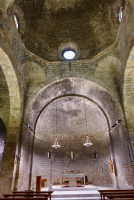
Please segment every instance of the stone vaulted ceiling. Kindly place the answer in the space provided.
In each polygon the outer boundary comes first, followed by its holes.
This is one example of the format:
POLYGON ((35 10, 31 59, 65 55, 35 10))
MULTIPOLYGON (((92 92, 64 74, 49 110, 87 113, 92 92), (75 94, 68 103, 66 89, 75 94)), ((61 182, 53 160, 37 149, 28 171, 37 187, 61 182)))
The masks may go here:
POLYGON ((91 101, 81 97, 75 96, 70 96, 68 97, 64 97, 52 102, 52 103, 47 106, 41 113, 36 126, 36 136, 42 139, 48 139, 55 138, 56 135, 59 138, 63 137, 64 140, 69 140, 73 139, 78 140, 79 138, 82 142, 83 136, 84 135, 85 135, 84 140, 89 133, 90 137, 92 134, 92 140, 97 131, 100 135, 101 130, 103 133, 105 125, 107 128, 107 123, 104 115, 97 105, 92 102, 91 101))
MULTIPOLYGON (((80 53, 79 59, 87 59, 92 58, 96 55, 110 46, 115 42, 116 36, 116 32, 114 28, 112 23, 114 20, 111 15, 116 16, 116 12, 118 13, 123 0, 58 0, 16 0, 15 4, 21 8, 24 14, 24 18, 26 23, 25 31, 22 37, 25 46, 28 50, 44 59, 51 61, 56 61, 61 60, 58 54, 59 47, 63 44, 70 42, 74 43, 78 46, 80 53)), ((21 27, 21 21, 19 21, 19 15, 18 17, 19 26, 21 27)))
POLYGON ((98 145, 99 147, 101 142, 103 143, 104 137, 105 139, 105 144, 108 144, 109 140, 108 139, 108 135, 106 131, 108 128, 107 122, 105 117, 101 110, 98 107, 98 106, 89 100, 81 97, 75 96, 71 96, 67 97, 64 97, 50 103, 41 113, 37 121, 35 133, 37 138, 43 140, 45 145, 49 148, 50 148, 57 136, 59 144, 62 146, 61 152, 63 148, 69 148, 67 149, 74 147, 78 149, 77 150, 81 151, 82 146, 86 139, 87 134, 88 135, 90 140, 94 145, 92 146, 92 150, 96 148, 96 150, 98 145))

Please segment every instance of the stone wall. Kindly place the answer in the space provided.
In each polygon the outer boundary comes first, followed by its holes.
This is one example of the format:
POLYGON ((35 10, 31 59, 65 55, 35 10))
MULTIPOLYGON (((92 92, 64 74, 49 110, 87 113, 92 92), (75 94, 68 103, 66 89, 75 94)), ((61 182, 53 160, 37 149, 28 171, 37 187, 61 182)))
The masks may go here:
POLYGON ((44 178, 47 178, 48 184, 50 183, 50 177, 51 161, 52 163, 52 184, 56 184, 57 182, 57 178, 59 178, 61 173, 71 173, 70 171, 74 170, 74 173, 83 173, 87 176, 90 183, 97 185, 107 185, 111 186, 115 185, 114 174, 115 173, 110 173, 109 168, 108 159, 109 161, 110 149, 110 141, 108 141, 108 136, 105 135, 107 135, 106 130, 103 130, 103 132, 98 133, 93 137, 99 137, 99 145, 94 144, 95 146, 96 147, 90 146, 92 147, 84 147, 82 143, 82 139, 85 140, 84 136, 80 141, 75 144, 71 140, 65 144, 65 142, 60 140, 61 145, 61 149, 52 149, 50 145, 52 141, 48 144, 48 142, 42 141, 38 139, 35 140, 34 151, 33 166, 32 171, 33 169, 32 182, 32 187, 36 188, 35 187, 36 176, 41 175, 43 179, 44 178), (47 156, 47 152, 51 149, 51 159, 49 160, 47 156), (94 154, 95 150, 97 152, 98 158, 94 160, 94 154), (74 156, 74 160, 71 160, 71 151, 73 151, 74 156))
MULTIPOLYGON (((52 180, 54 184, 61 173, 66 171, 68 172, 72 167, 76 171, 87 172, 87 175, 92 183, 99 185, 102 177, 105 174, 107 178, 102 181, 101 180, 102 184, 106 184, 123 187, 124 188, 131 187, 132 183, 131 176, 124 176, 123 174, 127 172, 129 167, 131 170, 131 165, 126 142, 128 138, 125 128, 121 128, 125 123, 122 118, 122 125, 119 124, 116 128, 111 130, 112 142, 108 133, 109 129, 115 122, 114 120, 120 118, 122 114, 120 109, 109 94, 99 86, 93 82, 84 80, 84 79, 71 78, 69 79, 63 79, 49 85, 41 90, 32 100, 27 109, 24 121, 30 125, 30 127, 34 132, 36 134, 35 138, 35 142, 32 146, 32 141, 29 137, 33 137, 33 132, 31 131, 24 125, 25 128, 22 133, 24 136, 22 146, 22 152, 23 158, 20 164, 20 178, 19 183, 22 183, 22 180, 27 180, 22 187, 27 188, 28 177, 28 172, 30 175, 30 179, 29 179, 31 183, 30 188, 35 187, 35 178, 37 175, 41 175, 45 178, 47 178, 49 183, 50 162, 47 158, 47 153, 49 150, 52 154, 52 161, 54 169, 53 174, 53 178, 52 180), (57 133, 59 139, 63 146, 61 150, 57 149, 57 152, 52 150, 51 146, 54 141, 52 138, 49 138, 52 133, 51 130, 48 134, 47 123, 50 123, 42 112, 47 108, 47 106, 52 104, 54 98, 64 98, 66 94, 71 95, 76 95, 80 94, 90 98, 92 101, 96 102, 100 109, 103 114, 99 116, 98 120, 103 128, 93 133, 90 129, 97 124, 97 117, 95 117, 96 121, 94 125, 93 121, 87 111, 88 120, 91 124, 91 127, 89 128, 91 137, 94 143, 92 152, 98 151, 98 159, 96 160, 92 159, 92 155, 86 151, 86 155, 84 156, 85 151, 82 146, 79 146, 79 141, 84 142, 83 134, 76 143, 73 144, 73 140, 68 143, 64 146, 64 139, 60 138, 63 135, 66 137, 66 134, 62 134, 66 132, 66 129, 63 130, 57 133), (109 173, 108 162, 110 156, 115 160, 117 169, 117 173, 109 173), (73 150, 75 156, 74 161, 70 160, 70 151, 73 150), (22 161, 26 161, 26 157, 30 159, 26 162, 22 161), (41 119, 46 121, 45 122, 41 121, 41 119), (129 164, 125 165, 126 161, 129 164), (83 160, 81 164, 80 159, 83 160), (84 170, 80 170, 82 164, 82 169, 84 170), (41 140, 37 139, 41 137, 41 140), (33 153, 31 154, 31 148, 33 153), (25 176, 25 170, 27 173, 25 176), (95 172, 96 172, 97 176, 95 176, 95 172), (46 123, 43 128, 44 123, 46 123), (112 109, 112 112, 109 111, 112 109), (120 131, 120 134, 117 132, 120 131), (29 140, 31 141, 29 144, 29 140), (93 167, 95 171, 94 173, 93 167)), ((52 124, 48 127, 52 130, 56 125, 52 124)), ((52 114, 51 110, 52 115, 55 115, 55 109, 52 114)), ((62 124, 65 124, 64 119, 62 124)), ((67 142, 66 138, 65 137, 65 142, 67 142)), ((20 184, 17 186, 20 187, 20 184)))
MULTIPOLYGON (((49 184, 50 161, 47 157, 47 151, 51 149, 52 157, 53 177, 52 182, 55 183, 60 174, 73 168, 74 171, 87 172, 88 179, 94 184, 100 184, 100 181, 105 177, 103 184, 114 185, 124 188, 129 188, 133 187, 133 171, 127 145, 129 141, 128 132, 133 145, 133 78, 133 50, 128 60, 129 53, 134 43, 133 33, 134 29, 133 10, 133 6, 126 0, 126 8, 124 12, 122 21, 120 25, 115 44, 111 47, 101 53, 93 59, 68 62, 63 61, 59 62, 48 62, 27 51, 23 45, 18 33, 13 24, 12 15, 12 8, 6 9, 9 1, 5 1, 5 5, 1 0, 0 5, 6 12, 0 14, 0 45, 5 52, 1 51, 1 55, 0 81, 1 90, 0 99, 0 103, 1 111, 0 116, 4 122, 7 129, 7 141, 4 152, 0 183, 0 193, 11 192, 11 188, 20 188, 23 182, 23 188, 27 189, 31 187, 35 187, 35 179, 36 175, 41 175, 45 178, 46 176, 49 184), (50 148, 51 144, 38 139, 24 124, 28 122, 33 130, 43 130, 43 126, 39 129, 38 124, 41 118, 41 112, 47 104, 51 103, 59 98, 63 98, 68 95, 80 96, 87 99, 97 106, 98 110, 94 105, 93 107, 100 117, 100 122, 103 128, 93 133, 95 138, 96 134, 100 141, 96 147, 92 147, 92 151, 99 151, 97 160, 92 159, 92 155, 81 147, 73 149, 70 144, 70 151, 65 147, 58 151, 58 153, 50 148), (108 160, 110 155, 115 160, 117 171, 111 174, 108 170, 108 160), (122 119, 121 123, 113 129, 111 133, 112 139, 112 144, 108 135, 109 128, 119 119, 122 119), (17 163, 15 159, 20 152, 21 158, 21 162, 17 163), (72 149, 74 153, 74 161, 70 160, 70 152, 72 149), (124 73, 127 62, 127 69, 124 80, 124 73), (73 77, 78 78, 76 82, 72 81, 73 77), (20 126, 21 119, 23 119, 22 126, 20 126), (104 137, 98 137, 100 133, 104 137), (124 85, 124 97, 123 94, 123 83, 124 85), (82 167, 80 159, 83 161, 82 167), (81 166, 83 170, 79 170, 81 166)), ((97 144, 97 139, 94 140, 97 144)))

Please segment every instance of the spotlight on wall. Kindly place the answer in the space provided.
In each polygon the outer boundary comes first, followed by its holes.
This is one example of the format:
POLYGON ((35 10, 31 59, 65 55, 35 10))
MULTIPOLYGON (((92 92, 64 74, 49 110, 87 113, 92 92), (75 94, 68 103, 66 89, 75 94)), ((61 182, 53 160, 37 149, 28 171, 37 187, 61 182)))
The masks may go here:
POLYGON ((31 128, 29 124, 24 122, 28 129, 34 133, 33 129, 31 128))
POLYGON ((121 122, 121 120, 117 120, 113 126, 110 128, 114 128, 117 124, 121 122))
POLYGON ((117 120, 111 127, 108 132, 111 132, 112 127, 113 128, 121 122, 121 118, 120 120, 117 120))
POLYGON ((26 123, 25 125, 29 128, 30 128, 30 125, 26 123))
POLYGON ((3 140, 4 146, 6 144, 6 140, 3 140))

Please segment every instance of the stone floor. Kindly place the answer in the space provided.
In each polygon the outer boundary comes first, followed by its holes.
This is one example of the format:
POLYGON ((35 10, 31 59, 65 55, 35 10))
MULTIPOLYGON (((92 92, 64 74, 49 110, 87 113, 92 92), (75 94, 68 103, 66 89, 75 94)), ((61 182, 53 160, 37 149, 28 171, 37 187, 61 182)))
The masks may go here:
MULTIPOLYGON (((52 190, 54 191, 52 195, 52 200, 98 200, 100 199, 100 195, 98 191, 98 189, 110 189, 110 187, 105 187, 90 185, 85 185, 85 187, 62 187, 58 185, 54 185, 53 187, 52 185, 52 190)), ((40 190, 45 191, 49 190, 49 188, 45 188, 45 187, 40 190)), ((50 188, 51 190, 51 187, 50 188)))

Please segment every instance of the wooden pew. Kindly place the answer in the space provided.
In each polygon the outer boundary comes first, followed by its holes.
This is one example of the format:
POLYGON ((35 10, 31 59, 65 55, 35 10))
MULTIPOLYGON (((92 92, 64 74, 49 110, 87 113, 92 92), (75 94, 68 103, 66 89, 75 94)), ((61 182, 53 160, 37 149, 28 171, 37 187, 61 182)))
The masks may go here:
POLYGON ((128 198, 134 195, 134 190, 130 189, 122 189, 116 190, 118 189, 113 190, 115 189, 111 189, 109 190, 98 190, 100 193, 101 200, 103 199, 104 200, 105 198, 105 197, 113 199, 112 198, 125 198, 126 195, 128 196, 126 198, 128 198), (119 196, 120 194, 120 197, 119 196))
MULTIPOLYGON (((12 191, 13 194, 32 194, 33 195, 34 194, 42 194, 38 196, 42 196, 44 194, 48 196, 50 200, 51 200, 51 193, 52 195, 53 191, 39 191, 41 192, 34 191, 30 190, 32 191, 28 190, 30 191, 26 190, 27 191, 12 191)), ((34 196, 35 196, 36 195, 34 195, 34 196)), ((30 195, 30 196, 31 196, 31 195, 30 195)))
POLYGON ((128 194, 124 193, 126 194, 119 193, 117 194, 108 194, 105 196, 109 199, 127 199, 125 198, 129 199, 133 199, 134 200, 134 194, 132 194, 126 193, 128 194))
MULTIPOLYGON (((7 199, 14 200, 30 200, 28 199, 33 200, 44 200, 44 198, 39 198, 41 197, 37 198, 38 197, 34 198, 28 198, 30 197, 26 198, 27 197, 19 198, 21 197, 17 198, 9 198, 7 199)), ((0 198, 0 200, 6 200, 6 198, 2 197, 4 198, 0 198)))
POLYGON ((29 190, 25 190, 27 191, 12 191, 13 194, 30 194, 28 193, 33 194, 44 194, 42 193, 46 194, 49 193, 47 194, 52 194, 54 192, 52 191, 39 191, 41 192, 34 191, 30 190, 32 191, 29 190))
POLYGON ((12 197, 10 198, 21 197, 42 197, 44 199, 48 199, 48 194, 35 194, 29 193, 31 194, 4 194, 2 195, 6 198, 10 197, 8 198, 12 197))
POLYGON ((49 198, 51 200, 51 195, 52 191, 46 191, 48 192, 43 193, 45 192, 39 193, 41 192, 36 193, 38 192, 24 192, 16 193, 8 194, 4 194, 2 195, 6 198, 11 197, 9 198, 23 197, 37 197, 35 198, 40 197, 42 197, 44 199, 48 199, 49 198))

